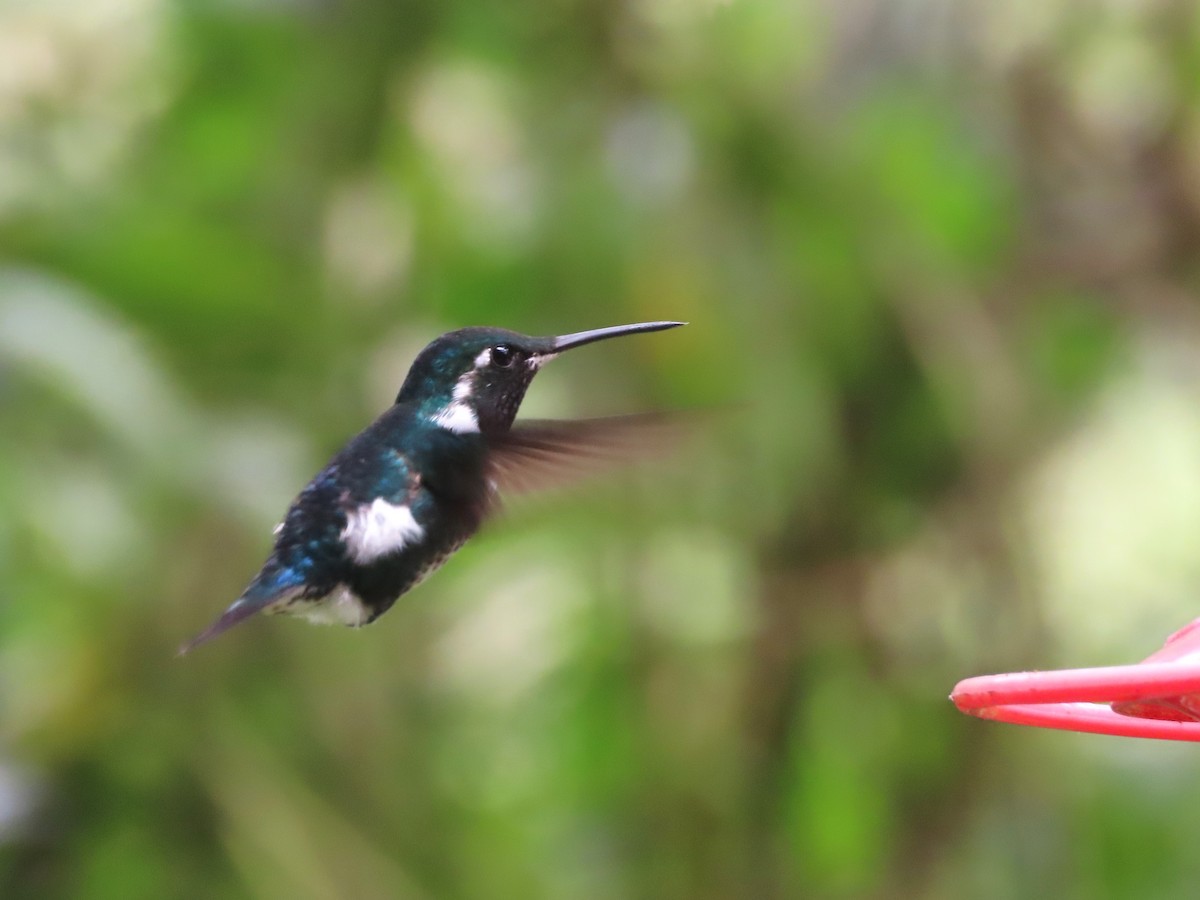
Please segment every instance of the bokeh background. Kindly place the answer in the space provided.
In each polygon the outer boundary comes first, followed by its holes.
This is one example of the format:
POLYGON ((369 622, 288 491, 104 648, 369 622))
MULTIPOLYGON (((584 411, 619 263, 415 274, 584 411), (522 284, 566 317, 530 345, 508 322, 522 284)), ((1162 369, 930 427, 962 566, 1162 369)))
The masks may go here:
POLYGON ((1194 898, 1200 882, 1200 761, 1193 747, 1035 731, 966 719, 945 698, 958 678, 990 671, 1130 663, 1200 611, 1200 12, 1174 0, 542 0, 0 0, 0 896, 7 898, 566 898, 1194 898), (415 352, 442 330, 487 323, 544 334, 659 317, 690 320, 689 328, 582 349, 543 372, 525 404, 528 415, 563 417, 668 408, 713 409, 670 461, 520 503, 377 624, 360 632, 276 619, 250 622, 182 661, 174 649, 226 606, 261 562, 280 512, 327 456, 389 403, 415 352))

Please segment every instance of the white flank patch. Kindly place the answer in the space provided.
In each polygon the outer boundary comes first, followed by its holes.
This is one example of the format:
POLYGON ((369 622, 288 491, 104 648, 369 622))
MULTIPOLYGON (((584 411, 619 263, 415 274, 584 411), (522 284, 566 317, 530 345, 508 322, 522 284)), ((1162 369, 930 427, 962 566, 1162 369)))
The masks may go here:
POLYGON ((314 624, 323 625, 341 625, 353 627, 365 625, 370 616, 370 611, 348 587, 341 585, 326 597, 311 604, 297 604, 286 611, 314 624))
POLYGON ((351 558, 357 563, 364 564, 398 551, 407 545, 423 538, 424 530, 414 518, 408 506, 392 504, 380 497, 368 505, 363 505, 348 513, 347 524, 341 535, 351 558))

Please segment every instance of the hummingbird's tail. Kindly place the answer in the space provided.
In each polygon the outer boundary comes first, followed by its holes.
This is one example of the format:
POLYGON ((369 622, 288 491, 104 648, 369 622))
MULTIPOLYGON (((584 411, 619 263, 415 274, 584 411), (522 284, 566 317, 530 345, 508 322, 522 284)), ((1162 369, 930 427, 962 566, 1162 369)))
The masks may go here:
POLYGON ((237 600, 233 602, 217 620, 195 637, 181 645, 177 654, 182 657, 196 647, 218 636, 240 622, 269 606, 303 589, 303 578, 291 568, 272 568, 269 563, 237 600))

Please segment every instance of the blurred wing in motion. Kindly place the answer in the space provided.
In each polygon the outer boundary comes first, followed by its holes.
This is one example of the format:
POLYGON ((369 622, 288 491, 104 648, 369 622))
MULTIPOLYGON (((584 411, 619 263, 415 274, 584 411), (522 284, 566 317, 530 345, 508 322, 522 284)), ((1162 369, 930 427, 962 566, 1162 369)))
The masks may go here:
POLYGON ((564 485, 617 464, 657 456, 664 456, 679 444, 683 429, 680 417, 658 413, 640 414, 572 421, 531 421, 518 424, 504 434, 489 437, 489 476, 498 494, 517 493, 564 485))

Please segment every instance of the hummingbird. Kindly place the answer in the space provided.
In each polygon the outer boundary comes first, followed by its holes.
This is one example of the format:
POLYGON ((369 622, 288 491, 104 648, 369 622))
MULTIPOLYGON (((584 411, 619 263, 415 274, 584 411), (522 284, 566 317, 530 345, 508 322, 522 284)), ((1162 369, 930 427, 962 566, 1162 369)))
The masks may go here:
POLYGON ((180 648, 181 655, 257 613, 297 615, 316 623, 359 627, 373 622, 467 541, 499 503, 500 495, 571 475, 579 466, 619 451, 655 420, 652 414, 554 422, 513 423, 526 392, 539 369, 562 352, 609 338, 670 329, 687 323, 662 320, 601 328, 559 336, 535 337, 494 327, 468 327, 444 334, 425 347, 413 363, 391 407, 343 447, 298 495, 275 530, 274 550, 243 592, 212 625, 180 648))

